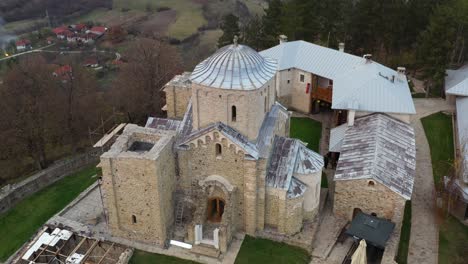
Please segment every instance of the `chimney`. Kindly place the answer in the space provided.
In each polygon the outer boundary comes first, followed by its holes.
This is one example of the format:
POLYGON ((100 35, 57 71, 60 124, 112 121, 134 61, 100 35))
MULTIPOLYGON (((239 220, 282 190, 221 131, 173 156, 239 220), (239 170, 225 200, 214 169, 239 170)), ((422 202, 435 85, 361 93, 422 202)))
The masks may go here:
POLYGON ((345 48, 345 43, 341 42, 339 44, 339 50, 340 52, 344 52, 345 48))
POLYGON ((401 67, 397 67, 398 78, 402 80, 405 80, 406 76, 406 68, 404 67, 399 66, 401 67))
POLYGON ((357 111, 353 110, 348 110, 347 125, 349 127, 354 125, 355 116, 355 112, 357 111))
POLYGON ((365 59, 366 59, 366 63, 368 63, 372 62, 372 54, 366 54, 362 57, 365 59))
POLYGON ((283 35, 279 35, 279 44, 282 44, 288 41, 288 40, 287 36, 283 35))

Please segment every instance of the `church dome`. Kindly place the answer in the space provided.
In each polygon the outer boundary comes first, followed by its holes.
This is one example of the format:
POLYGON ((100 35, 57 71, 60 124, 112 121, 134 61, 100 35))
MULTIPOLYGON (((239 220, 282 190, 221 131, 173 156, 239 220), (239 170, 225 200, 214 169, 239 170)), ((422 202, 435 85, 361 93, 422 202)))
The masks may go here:
POLYGON ((197 65, 193 71, 190 79, 194 83, 214 88, 241 90, 252 90, 260 88, 274 76, 277 68, 277 64, 275 60, 268 58, 262 57, 259 53, 247 46, 235 43, 217 50, 214 54, 197 65))

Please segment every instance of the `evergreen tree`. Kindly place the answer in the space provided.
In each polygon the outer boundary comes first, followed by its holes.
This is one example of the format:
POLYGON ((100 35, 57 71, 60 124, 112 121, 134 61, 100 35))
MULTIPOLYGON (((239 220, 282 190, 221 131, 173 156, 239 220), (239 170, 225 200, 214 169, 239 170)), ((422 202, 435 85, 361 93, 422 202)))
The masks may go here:
POLYGON ((234 36, 240 36, 239 19, 238 17, 232 14, 227 14, 223 19, 223 21, 221 25, 221 29, 223 30, 223 35, 219 38, 218 43, 218 47, 220 48, 222 47, 233 43, 234 36))
POLYGON ((418 60, 423 70, 423 76, 427 81, 427 93, 437 94, 443 96, 444 92, 444 82, 446 70, 449 66, 450 58, 456 41, 460 26, 468 26, 467 19, 467 4, 462 0, 454 0, 442 5, 437 8, 430 19, 430 23, 426 30, 421 35, 419 39, 418 52, 418 60))
POLYGON ((269 48, 278 44, 278 36, 285 33, 281 31, 281 20, 283 16, 283 3, 279 0, 271 0, 267 9, 265 9, 265 14, 262 18, 262 26, 263 30, 260 32, 262 41, 261 42, 260 48, 263 49, 269 48))
POLYGON ((243 43, 254 49, 258 51, 263 48, 263 40, 262 38, 263 26, 261 18, 257 15, 256 15, 249 21, 247 23, 243 28, 242 39, 243 37, 243 43))

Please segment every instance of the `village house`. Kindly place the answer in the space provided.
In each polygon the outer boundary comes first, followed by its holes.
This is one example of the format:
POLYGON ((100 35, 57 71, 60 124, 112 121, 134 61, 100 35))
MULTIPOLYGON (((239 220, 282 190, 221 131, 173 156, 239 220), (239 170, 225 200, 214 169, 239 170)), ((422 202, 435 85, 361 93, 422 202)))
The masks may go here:
POLYGON ((447 70, 447 75, 445 81, 446 99, 456 104, 456 112, 455 116, 456 122, 454 122, 456 154, 456 170, 457 174, 454 178, 450 179, 446 177, 445 181, 448 188, 455 196, 449 207, 450 212, 467 226, 468 224, 468 65, 466 65, 457 70, 447 70))
POLYGON ((18 52, 28 50, 32 48, 31 43, 28 39, 22 39, 17 41, 16 42, 16 48, 18 52))
POLYGON ((401 224, 404 203, 411 198, 414 180, 415 162, 415 144, 413 128, 409 124, 410 117, 415 111, 403 67, 395 71, 373 61, 369 54, 363 58, 345 53, 343 44, 339 51, 300 41, 288 42, 283 35, 279 45, 259 53, 248 47, 237 43, 223 47, 197 65, 193 71, 176 76, 165 86, 167 118, 149 118, 144 128, 129 124, 109 150, 101 156, 103 198, 111 232, 125 238, 155 245, 166 245, 170 239, 182 243, 193 252, 216 257, 226 252, 235 234, 241 232, 254 236, 269 233, 283 239, 301 233, 306 223, 315 221, 320 203, 320 183, 324 160, 322 156, 310 150, 304 142, 289 137, 290 109, 306 113, 316 112, 325 107, 334 112, 330 147, 339 157, 335 174, 334 213, 341 218, 351 220, 356 216, 379 217, 399 228, 401 224))
POLYGON ((73 24, 68 26, 63 26, 55 28, 51 31, 56 35, 57 39, 65 40, 70 43, 74 43, 93 44, 95 40, 105 34, 107 28, 99 26, 92 27, 90 30, 86 24, 73 24))

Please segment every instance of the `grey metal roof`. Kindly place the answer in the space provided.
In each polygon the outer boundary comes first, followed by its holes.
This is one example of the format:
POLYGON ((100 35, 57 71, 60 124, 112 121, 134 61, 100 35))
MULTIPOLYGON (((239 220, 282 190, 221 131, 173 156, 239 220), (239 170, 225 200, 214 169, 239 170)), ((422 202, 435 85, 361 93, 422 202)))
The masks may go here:
POLYGON ((145 126, 145 127, 150 128, 165 130, 171 130, 176 131, 181 123, 181 121, 177 120, 162 118, 153 117, 149 117, 145 126))
POLYGON ((461 151, 461 155, 463 160, 462 175, 464 182, 468 183, 468 97, 457 97, 456 101, 457 117, 457 130, 459 142, 459 147, 461 151))
POLYGON ((284 43, 260 52, 261 55, 278 60, 278 71, 294 68, 309 72, 330 79, 334 80, 333 89, 332 108, 337 109, 352 109, 362 111, 415 114, 415 110, 408 84, 404 76, 401 77, 402 81, 397 81, 391 82, 392 76, 398 76, 397 72, 382 65, 375 62, 366 63, 366 59, 346 53, 324 47, 303 41, 293 41, 284 43))
POLYGON ((383 249, 385 249, 386 244, 392 233, 395 227, 395 223, 385 219, 376 217, 360 212, 353 219, 351 223, 349 228, 345 232, 347 235, 357 237, 363 239, 368 243, 383 249))
POLYGON ((243 135, 239 132, 233 128, 221 122, 216 122, 202 129, 195 131, 183 139, 180 145, 185 145, 192 141, 205 135, 205 134, 215 130, 219 131, 221 133, 232 142, 244 150, 246 154, 255 159, 259 159, 259 154, 255 144, 249 141, 248 138, 243 135))
POLYGON ((243 90, 253 90, 261 87, 275 76, 277 67, 276 61, 272 59, 263 57, 254 50, 247 46, 238 44, 233 44, 221 48, 208 58, 203 61, 196 66, 190 78, 193 83, 215 88, 243 90))
POLYGON ((304 194, 307 189, 307 185, 296 178, 294 177, 292 177, 290 186, 287 192, 287 197, 290 198, 295 198, 300 196, 304 194))
POLYGON ((304 143, 297 139, 275 136, 266 175, 266 185, 270 187, 288 190, 290 189, 293 176, 294 173, 304 174, 308 174, 316 172, 322 169, 324 164, 323 157, 307 148, 304 143))
POLYGON ((330 134, 329 152, 340 152, 343 141, 348 125, 347 123, 346 123, 339 126, 332 129, 331 128, 330 134))
POLYGON ((447 75, 445 79, 445 85, 446 93, 461 96, 468 96, 468 64, 456 70, 448 70, 446 71, 447 75))
POLYGON ((368 62, 362 64, 351 70, 339 76, 334 79, 333 88, 332 109, 352 109, 362 111, 392 113, 416 114, 416 112, 406 76, 375 62, 368 62))
POLYGON ((175 75, 163 88, 164 88, 169 85, 172 85, 176 87, 189 88, 191 88, 191 82, 190 80, 191 72, 183 72, 183 73, 179 75, 175 75))
POLYGON ((367 116, 361 117, 355 120, 354 126, 348 127, 343 142, 334 180, 366 179, 370 178, 374 179, 400 195, 404 198, 410 200, 413 188, 416 163, 416 153, 414 129, 409 124, 402 122, 384 114, 372 114, 367 116))
POLYGON ((275 102, 268 114, 265 116, 256 141, 257 148, 259 151, 261 157, 268 157, 274 138, 277 128, 289 121, 289 117, 290 115, 286 108, 279 103, 275 102))

